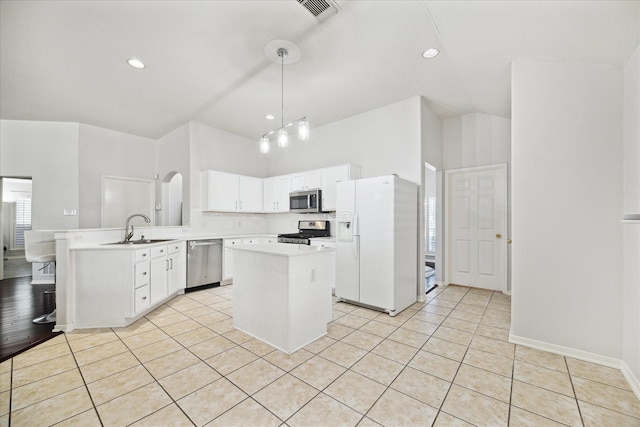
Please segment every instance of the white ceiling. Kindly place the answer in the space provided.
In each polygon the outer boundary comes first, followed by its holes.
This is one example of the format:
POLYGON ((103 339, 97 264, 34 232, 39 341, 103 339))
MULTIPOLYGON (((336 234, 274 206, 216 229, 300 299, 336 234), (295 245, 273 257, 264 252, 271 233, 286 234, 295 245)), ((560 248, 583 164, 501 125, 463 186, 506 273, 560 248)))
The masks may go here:
POLYGON ((515 58, 597 63, 623 66, 640 41, 640 1, 338 1, 341 11, 321 24, 295 0, 265 1, 0 1, 0 115, 3 119, 81 122, 143 136, 157 138, 192 120, 254 139, 279 125, 281 97, 280 65, 269 60, 264 53, 264 44, 273 39, 289 39, 300 48, 301 58, 284 69, 285 122, 307 115, 312 128, 421 94, 441 117, 477 112, 510 117, 510 61, 515 58), (436 46, 443 52, 432 61, 421 58, 422 50, 436 46), (144 70, 133 69, 125 61, 135 56, 147 64, 144 70), (267 112, 276 115, 275 122, 264 119, 267 112))

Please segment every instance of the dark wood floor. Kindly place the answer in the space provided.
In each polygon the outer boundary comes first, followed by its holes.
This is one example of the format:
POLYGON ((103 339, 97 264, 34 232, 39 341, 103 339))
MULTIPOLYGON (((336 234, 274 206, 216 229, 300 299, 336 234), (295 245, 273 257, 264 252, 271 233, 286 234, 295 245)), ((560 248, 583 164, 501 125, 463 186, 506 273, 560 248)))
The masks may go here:
POLYGON ((43 314, 51 312, 55 307, 55 294, 44 294, 44 290, 53 290, 55 285, 31 285, 31 277, 24 277, 7 279, 0 281, 0 361, 2 361, 58 334, 52 332, 54 323, 37 325, 32 323, 33 319, 43 314))

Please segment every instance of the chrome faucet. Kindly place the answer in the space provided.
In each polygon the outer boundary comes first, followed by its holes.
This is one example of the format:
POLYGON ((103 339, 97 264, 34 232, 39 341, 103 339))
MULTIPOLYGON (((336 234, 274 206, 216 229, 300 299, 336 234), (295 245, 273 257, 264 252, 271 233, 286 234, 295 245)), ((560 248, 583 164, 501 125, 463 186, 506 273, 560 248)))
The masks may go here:
POLYGON ((137 213, 128 217, 126 221, 125 230, 125 236, 123 241, 126 242, 130 241, 134 234, 134 228, 132 224, 131 226, 131 230, 129 233, 129 229, 130 225, 129 224, 131 219, 138 216, 143 218, 144 219, 146 223, 150 223, 151 221, 149 217, 143 214, 137 213))

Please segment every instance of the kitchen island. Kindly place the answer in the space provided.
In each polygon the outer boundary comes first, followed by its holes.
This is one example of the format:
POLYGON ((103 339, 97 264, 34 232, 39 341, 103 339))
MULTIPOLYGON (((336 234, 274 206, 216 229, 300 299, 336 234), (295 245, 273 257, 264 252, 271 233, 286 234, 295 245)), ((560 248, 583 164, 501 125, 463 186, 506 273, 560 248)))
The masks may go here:
POLYGON ((241 245, 233 248, 234 272, 233 296, 234 300, 233 326, 287 353, 291 353, 326 334, 328 324, 331 320, 331 251, 325 248, 303 245, 278 243, 279 244, 241 245))

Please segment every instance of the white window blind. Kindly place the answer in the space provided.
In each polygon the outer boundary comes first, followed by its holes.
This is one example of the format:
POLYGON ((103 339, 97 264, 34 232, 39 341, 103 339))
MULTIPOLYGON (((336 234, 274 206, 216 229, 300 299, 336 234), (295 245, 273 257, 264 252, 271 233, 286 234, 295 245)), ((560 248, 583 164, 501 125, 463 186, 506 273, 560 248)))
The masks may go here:
POLYGON ((426 252, 432 254, 436 252, 436 197, 428 197, 427 202, 427 233, 426 252))
POLYGON ((16 248, 24 248, 24 232, 27 230, 31 230, 31 198, 22 197, 20 198, 16 198, 15 205, 15 230, 14 237, 15 235, 14 246, 16 248))

